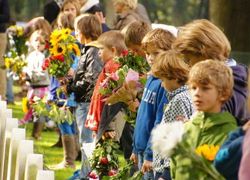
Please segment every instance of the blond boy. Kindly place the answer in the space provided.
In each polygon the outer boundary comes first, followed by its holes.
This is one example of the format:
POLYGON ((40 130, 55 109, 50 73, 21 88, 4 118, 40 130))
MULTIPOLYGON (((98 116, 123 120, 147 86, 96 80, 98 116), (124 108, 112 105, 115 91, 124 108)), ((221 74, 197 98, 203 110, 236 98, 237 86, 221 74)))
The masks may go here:
POLYGON ((211 59, 224 62, 226 64, 233 70, 234 81, 233 96, 223 105, 222 109, 231 113, 235 116, 237 120, 240 124, 247 120, 249 116, 249 114, 246 109, 247 85, 247 81, 248 69, 247 67, 237 63, 234 59, 229 59, 229 55, 231 50, 230 44, 227 38, 221 30, 209 21, 204 19, 196 20, 180 28, 177 39, 173 45, 173 48, 180 53, 184 55, 186 61, 192 66, 198 62, 203 61, 207 59, 211 59))
MULTIPOLYGON (((188 65, 184 62, 183 57, 173 50, 168 50, 170 51, 160 53, 157 57, 155 63, 152 67, 152 74, 162 80, 162 86, 168 91, 167 98, 169 102, 165 108, 161 124, 168 123, 175 121, 183 121, 190 118, 193 113, 193 107, 186 83, 188 79, 188 75, 189 69, 188 65)), ((168 158, 164 159, 157 154, 154 154, 154 158, 153 162, 154 166, 154 170, 156 171, 156 175, 155 179, 161 178, 164 179, 170 179, 169 162, 168 158)))
MULTIPOLYGON (((136 124, 134 133, 133 152, 131 156, 131 160, 138 164, 138 168, 144 173, 144 179, 152 179, 153 177, 152 167, 153 155, 151 148, 150 137, 151 132, 155 125, 161 121, 163 112, 163 106, 167 103, 166 92, 161 85, 161 80, 155 77, 151 74, 149 74, 147 80, 144 90, 142 99, 139 108, 137 115, 136 124)), ((142 48, 146 54, 146 58, 150 66, 153 66, 156 56, 162 51, 169 50, 173 41, 176 39, 170 32, 162 29, 156 29, 149 32, 145 36, 142 41, 142 48)))
MULTIPOLYGON (((194 148, 204 145, 210 145, 219 146, 223 143, 227 136, 230 131, 236 129, 236 122, 234 117, 230 113, 226 112, 221 112, 221 108, 223 104, 231 97, 233 90, 233 78, 231 69, 221 62, 213 60, 205 60, 207 61, 200 62, 193 66, 189 74, 189 79, 188 83, 194 106, 197 112, 190 121, 185 124, 185 130, 188 134, 189 142, 194 148)), ((192 162, 186 157, 181 157, 180 161, 180 155, 174 156, 171 165, 171 171, 172 179, 207 179, 206 175, 198 170, 193 171, 192 166, 192 162), (182 171, 185 165, 185 171, 182 171)))

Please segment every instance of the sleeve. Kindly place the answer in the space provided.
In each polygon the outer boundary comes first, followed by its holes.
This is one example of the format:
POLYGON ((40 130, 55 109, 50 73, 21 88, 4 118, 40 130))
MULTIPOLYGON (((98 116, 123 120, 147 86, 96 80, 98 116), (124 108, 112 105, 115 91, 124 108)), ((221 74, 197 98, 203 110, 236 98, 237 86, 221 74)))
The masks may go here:
POLYGON ((100 73, 102 69, 101 60, 100 60, 98 55, 98 51, 94 52, 92 51, 93 53, 90 52, 86 58, 86 62, 83 62, 84 64, 80 66, 86 66, 81 68, 84 68, 82 69, 78 72, 78 77, 80 78, 76 80, 76 82, 71 84, 70 87, 67 87, 69 93, 72 92, 77 92, 83 95, 92 84, 94 86, 95 83, 98 78, 99 74, 100 73))
MULTIPOLYGON (((161 122, 164 110, 163 111, 164 107, 164 106, 167 102, 167 100, 164 88, 161 87, 158 92, 157 94, 156 113, 156 118, 155 122, 154 127, 161 122)), ((151 139, 151 135, 148 141, 147 146, 144 153, 144 158, 149 161, 152 161, 153 159, 153 153, 151 148, 152 146, 151 139)))
POLYGON ((5 23, 9 22, 10 14, 9 5, 7 0, 4 0, 0 1, 1 8, 0 6, 1 9, 2 7, 2 13, 0 15, 0 23, 5 23))
POLYGON ((225 141, 218 152, 214 161, 214 164, 217 170, 226 177, 230 177, 231 173, 232 174, 231 170, 233 170, 240 166, 240 161, 242 154, 242 145, 244 134, 244 130, 243 132, 242 128, 238 128, 237 130, 229 134, 228 138, 225 141))

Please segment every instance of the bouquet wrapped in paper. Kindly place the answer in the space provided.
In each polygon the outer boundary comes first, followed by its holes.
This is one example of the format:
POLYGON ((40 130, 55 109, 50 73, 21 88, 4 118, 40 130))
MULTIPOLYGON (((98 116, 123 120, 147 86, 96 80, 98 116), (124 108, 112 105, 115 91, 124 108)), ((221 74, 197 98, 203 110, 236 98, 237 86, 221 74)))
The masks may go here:
POLYGON ((80 50, 77 44, 76 45, 76 40, 74 36, 71 35, 71 30, 69 29, 64 29, 58 30, 58 29, 53 31, 50 37, 50 46, 49 50, 50 56, 46 59, 45 60, 43 66, 43 70, 48 69, 48 71, 51 75, 56 77, 59 78, 64 77, 68 72, 70 68, 73 63, 73 57, 76 56, 80 56, 80 50))
POLYGON ((22 70, 27 64, 26 60, 25 59, 25 55, 27 54, 28 48, 26 44, 26 37, 24 36, 24 32, 23 27, 14 25, 16 26, 10 26, 7 30, 8 39, 9 43, 9 49, 7 53, 6 53, 4 57, 5 65, 4 69, 5 68, 20 76, 22 72, 22 70))

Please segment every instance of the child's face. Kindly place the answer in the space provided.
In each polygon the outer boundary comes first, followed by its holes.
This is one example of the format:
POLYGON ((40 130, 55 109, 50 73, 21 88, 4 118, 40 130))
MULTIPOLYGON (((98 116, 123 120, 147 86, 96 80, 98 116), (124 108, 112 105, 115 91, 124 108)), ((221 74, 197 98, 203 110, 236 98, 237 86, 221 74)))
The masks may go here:
POLYGON ((73 15, 73 17, 76 17, 77 15, 76 9, 74 5, 70 3, 69 3, 65 5, 63 11, 65 13, 69 13, 73 15))
POLYGON ((139 56, 144 57, 146 56, 144 51, 142 49, 140 45, 128 45, 127 48, 128 46, 128 50, 132 51, 134 54, 139 56))
POLYGON ((189 87, 192 98, 193 104, 194 105, 196 110, 199 111, 207 112, 212 113, 217 113, 221 111, 221 107, 223 99, 219 93, 216 87, 212 84, 205 85, 194 83, 190 83, 189 87))
POLYGON ((31 35, 30 42, 31 45, 35 50, 40 51, 42 51, 40 52, 44 51, 46 44, 45 38, 40 34, 36 32, 35 32, 31 35))
POLYGON ((146 55, 146 59, 149 65, 152 66, 156 57, 159 53, 155 48, 148 48, 146 52, 145 51, 146 55))
POLYGON ((112 50, 105 46, 101 46, 103 47, 99 48, 99 56, 104 63, 108 62, 108 61, 114 57, 114 52, 112 50))

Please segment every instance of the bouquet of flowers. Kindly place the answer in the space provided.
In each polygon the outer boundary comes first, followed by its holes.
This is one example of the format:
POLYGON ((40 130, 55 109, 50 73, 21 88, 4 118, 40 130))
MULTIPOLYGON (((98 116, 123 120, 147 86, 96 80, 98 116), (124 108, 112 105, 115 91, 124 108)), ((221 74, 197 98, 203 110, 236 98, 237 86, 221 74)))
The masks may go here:
POLYGON ((148 65, 146 61, 142 57, 133 55, 132 52, 124 51, 121 56, 116 58, 116 60, 121 66, 116 72, 111 74, 107 74, 107 78, 101 83, 100 93, 104 96, 104 101, 108 104, 114 104, 120 102, 124 103, 129 107, 125 111, 127 116, 125 120, 133 125, 135 124, 136 112, 140 100, 142 95, 143 88, 146 82, 146 78, 145 74, 146 74, 148 69, 148 65))
POLYGON ((6 68, 18 75, 20 75, 22 71, 23 67, 27 65, 27 63, 25 60, 25 55, 27 54, 28 48, 26 44, 26 37, 25 39, 23 28, 20 26, 10 26, 7 31, 8 38, 9 42, 9 47, 10 47, 9 51, 5 54, 4 58, 5 62, 5 67, 3 68, 6 68))
POLYGON ((65 105, 59 108, 55 102, 51 102, 49 105, 47 104, 45 99, 41 99, 37 97, 35 98, 33 103, 32 106, 36 115, 49 117, 52 120, 59 124, 65 122, 65 121, 69 123, 70 124, 73 122, 74 118, 74 117, 70 110, 66 107, 65 108, 66 102, 65 100, 65 105))
POLYGON ((51 35, 50 40, 50 50, 49 48, 50 55, 44 62, 43 67, 44 71, 46 68, 50 74, 58 78, 63 77, 67 74, 70 68, 73 63, 73 56, 80 56, 80 50, 77 44, 76 45, 76 40, 74 36, 71 35, 71 30, 69 29, 63 29, 61 30, 54 30, 51 35))
POLYGON ((197 169, 205 174, 209 179, 218 180, 224 180, 223 176, 221 176, 216 169, 212 166, 211 161, 213 161, 217 152, 220 148, 218 146, 210 145, 205 144, 195 149, 191 146, 188 140, 187 133, 184 133, 184 126, 182 122, 172 122, 174 123, 162 124, 158 125, 152 132, 152 146, 154 151, 163 157, 169 157, 177 155, 184 158, 188 157, 192 162, 189 168, 197 169))
POLYGON ((118 153, 119 147, 118 143, 111 139, 106 139, 97 144, 95 149, 93 153, 93 156, 90 162, 91 162, 91 166, 92 170, 89 174, 89 178, 96 179, 101 179, 106 176, 110 177, 116 175, 118 171, 119 164, 118 157, 118 153))

